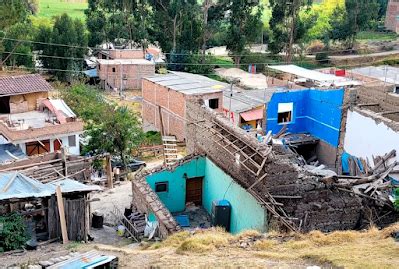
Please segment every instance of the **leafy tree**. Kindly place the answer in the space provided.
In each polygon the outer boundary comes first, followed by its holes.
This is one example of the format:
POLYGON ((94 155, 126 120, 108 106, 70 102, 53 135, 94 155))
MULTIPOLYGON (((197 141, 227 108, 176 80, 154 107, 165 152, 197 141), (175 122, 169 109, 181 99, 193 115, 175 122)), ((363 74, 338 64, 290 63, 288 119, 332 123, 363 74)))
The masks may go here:
POLYGON ((85 136, 89 142, 84 148, 84 152, 94 154, 98 154, 107 152, 120 157, 123 161, 130 155, 132 151, 140 145, 143 138, 140 121, 135 113, 125 107, 119 107, 105 99, 101 92, 96 89, 82 84, 78 84, 71 87, 62 92, 62 97, 75 113, 85 121, 85 136))
POLYGON ((35 41, 43 43, 64 44, 62 45, 35 44, 35 48, 40 51, 39 58, 42 62, 45 68, 52 69, 49 72, 55 75, 60 81, 72 82, 77 77, 78 71, 82 69, 83 65, 83 58, 86 51, 85 47, 87 46, 87 37, 85 33, 85 27, 79 19, 72 20, 66 13, 55 19, 54 25, 51 29, 46 26, 42 26, 40 27, 36 36, 35 41))
POLYGON ((387 8, 388 4, 388 0, 377 0, 378 4, 379 4, 378 15, 378 19, 383 19, 386 15, 387 8))
MULTIPOLYGON (((3 42, 2 55, 2 59, 6 63, 2 63, 10 66, 19 66, 32 67, 34 66, 32 50, 32 46, 31 43, 21 42, 18 41, 5 39, 3 42)), ((17 23, 7 28, 5 33, 5 37, 12 39, 21 40, 30 40, 34 34, 34 30, 33 26, 29 23, 17 23)))
POLYGON ((0 29, 5 29, 15 24, 20 22, 22 23, 27 21, 30 12, 29 11, 28 1, 26 0, 4 0, 0 1, 0 29))
POLYGON ((227 15, 229 24, 226 39, 226 45, 228 50, 234 55, 235 55, 234 60, 237 65, 240 64, 240 56, 244 51, 247 45, 255 40, 259 35, 262 29, 262 23, 261 19, 263 8, 258 1, 225 0, 224 4, 225 6, 225 10, 228 10, 227 15))
POLYGON ((0 224, 2 225, 2 229, 0 229, 0 252, 13 250, 20 249, 24 246, 27 239, 27 235, 24 220, 22 216, 16 213, 11 213, 9 214, 0 216, 0 224))
POLYGON ((292 50, 294 42, 302 38, 306 32, 306 28, 310 28, 310 23, 306 24, 299 16, 300 10, 304 7, 310 7, 312 0, 270 0, 270 4, 272 9, 272 17, 269 22, 273 35, 269 48, 275 54, 280 53, 285 47, 287 54, 287 60, 289 63, 292 59, 293 54, 292 50))

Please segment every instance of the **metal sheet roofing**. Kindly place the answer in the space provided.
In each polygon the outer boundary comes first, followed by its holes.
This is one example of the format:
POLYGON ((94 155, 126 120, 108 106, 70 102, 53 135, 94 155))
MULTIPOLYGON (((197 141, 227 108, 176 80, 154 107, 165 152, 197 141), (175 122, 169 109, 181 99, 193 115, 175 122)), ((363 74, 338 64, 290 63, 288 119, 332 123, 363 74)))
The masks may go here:
POLYGON ((278 88, 271 88, 263 90, 249 90, 233 91, 232 98, 230 91, 224 91, 223 105, 224 109, 229 110, 230 106, 230 97, 231 99, 231 111, 234 112, 239 113, 251 110, 265 104, 270 100, 274 92, 278 91, 278 88))
POLYGON ((0 200, 5 200, 15 198, 30 198, 37 197, 35 198, 50 196, 54 193, 53 189, 49 186, 42 183, 34 179, 28 177, 18 172, 9 172, 5 173, 0 173, 0 200))
POLYGON ((355 68, 351 70, 354 73, 374 78, 379 80, 385 82, 393 84, 399 84, 399 68, 385 65, 386 66, 369 66, 365 67, 355 68))
POLYGON ((117 65, 121 64, 126 65, 154 65, 154 63, 145 59, 114 59, 116 60, 110 59, 97 59, 98 63, 101 64, 107 65, 108 64, 113 65, 117 65))
POLYGON ((8 163, 13 161, 27 158, 27 155, 22 151, 20 147, 12 144, 0 144, 0 164, 8 163))
POLYGON ((245 112, 240 114, 242 118, 246 121, 258 120, 263 118, 263 113, 264 111, 261 107, 260 109, 256 109, 245 112))
POLYGON ((41 75, 37 74, 29 74, 27 75, 20 75, 16 76, 0 77, 0 95, 7 96, 37 92, 46 92, 54 89, 41 75))
POLYGON ((60 186, 62 193, 81 192, 88 192, 100 190, 102 189, 98 186, 90 185, 86 185, 77 181, 68 178, 62 179, 45 184, 41 183, 41 182, 26 176, 21 173, 17 172, 4 172, 0 174, 0 200, 15 199, 37 198, 50 196, 54 194, 57 186, 60 186))
POLYGON ((221 92, 225 89, 229 88, 228 84, 214 80, 204 76, 182 72, 172 72, 165 75, 158 75, 144 78, 147 80, 176 91, 189 95, 199 95, 204 94, 221 92))

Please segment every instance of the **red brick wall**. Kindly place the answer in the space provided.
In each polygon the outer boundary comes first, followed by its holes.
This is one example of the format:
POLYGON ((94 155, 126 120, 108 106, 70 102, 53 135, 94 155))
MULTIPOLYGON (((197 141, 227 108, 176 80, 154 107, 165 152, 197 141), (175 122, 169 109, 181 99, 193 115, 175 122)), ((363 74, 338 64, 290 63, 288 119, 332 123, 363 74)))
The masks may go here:
POLYGON ((399 1, 397 0, 390 0, 388 4, 386 16, 385 25, 386 28, 393 31, 398 33, 399 31, 399 23, 396 17, 399 16, 399 1))
POLYGON ((110 50, 109 53, 109 57, 112 59, 144 59, 144 54, 143 50, 131 49, 116 49, 114 50, 110 50))

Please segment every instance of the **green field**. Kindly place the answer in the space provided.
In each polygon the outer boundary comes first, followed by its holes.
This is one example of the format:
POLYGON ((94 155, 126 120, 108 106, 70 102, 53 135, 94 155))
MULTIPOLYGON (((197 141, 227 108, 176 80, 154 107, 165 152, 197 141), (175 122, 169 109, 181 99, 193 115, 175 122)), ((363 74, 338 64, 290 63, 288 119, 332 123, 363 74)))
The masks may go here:
POLYGON ((359 32, 357 36, 357 39, 362 40, 378 40, 383 41, 396 40, 398 36, 396 33, 386 33, 382 32, 366 31, 361 31, 363 32, 359 32))
POLYGON ((38 18, 43 18, 50 19, 55 16, 58 16, 64 13, 66 13, 73 18, 79 18, 83 20, 85 19, 84 11, 88 5, 86 0, 39 0, 39 11, 37 15, 38 18))

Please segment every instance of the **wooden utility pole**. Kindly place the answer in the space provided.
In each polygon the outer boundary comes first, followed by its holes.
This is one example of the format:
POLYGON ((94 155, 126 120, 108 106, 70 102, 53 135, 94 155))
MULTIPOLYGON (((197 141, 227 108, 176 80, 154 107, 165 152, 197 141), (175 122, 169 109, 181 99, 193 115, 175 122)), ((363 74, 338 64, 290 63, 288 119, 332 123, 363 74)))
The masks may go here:
POLYGON ((112 169, 111 160, 111 156, 108 154, 106 157, 106 166, 107 180, 107 184, 108 188, 113 188, 113 180, 112 169))
POLYGON ((58 186, 56 188, 56 195, 58 208, 60 221, 62 236, 63 240, 63 244, 67 244, 69 242, 68 238, 67 227, 66 222, 65 213, 62 195, 61 188, 62 187, 58 186))

